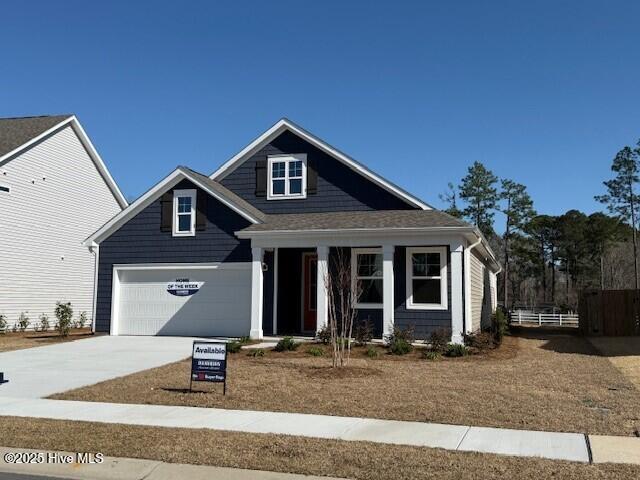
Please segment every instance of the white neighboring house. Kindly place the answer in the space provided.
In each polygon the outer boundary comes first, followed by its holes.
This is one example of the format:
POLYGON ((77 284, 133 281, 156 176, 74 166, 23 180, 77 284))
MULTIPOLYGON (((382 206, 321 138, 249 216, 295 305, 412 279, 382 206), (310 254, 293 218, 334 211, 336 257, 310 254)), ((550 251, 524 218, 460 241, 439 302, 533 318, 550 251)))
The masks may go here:
POLYGON ((94 297, 93 299, 96 257, 81 244, 86 237, 127 206, 127 202, 74 114, 0 119, 0 314, 4 314, 10 328, 23 311, 30 317, 31 329, 43 312, 49 316, 51 326, 55 324, 54 309, 57 301, 72 302, 75 317, 85 310, 89 319, 93 317, 94 297))

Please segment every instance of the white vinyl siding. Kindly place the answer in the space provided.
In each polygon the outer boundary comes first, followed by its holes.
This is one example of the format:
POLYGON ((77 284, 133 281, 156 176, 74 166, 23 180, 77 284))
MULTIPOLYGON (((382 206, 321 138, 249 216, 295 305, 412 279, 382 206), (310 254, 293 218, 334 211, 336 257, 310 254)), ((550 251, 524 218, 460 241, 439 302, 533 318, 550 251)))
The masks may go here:
POLYGON ((0 195, 0 291, 0 313, 6 315, 10 326, 16 321, 21 311, 27 312, 33 324, 43 312, 49 315, 51 325, 55 323, 53 311, 58 300, 71 302, 76 315, 85 310, 88 317, 92 317, 94 270, 94 256, 80 243, 122 209, 71 126, 67 125, 48 138, 0 165, 0 182, 12 188, 9 194, 0 195))
POLYGON ((478 331, 489 320, 488 317, 493 309, 490 307, 491 297, 491 292, 484 290, 489 288, 488 284, 488 272, 486 272, 486 267, 480 259, 473 252, 470 256, 471 302, 471 307, 472 317, 471 319, 472 331, 478 331), (483 303, 488 303, 486 304, 483 309, 483 303))

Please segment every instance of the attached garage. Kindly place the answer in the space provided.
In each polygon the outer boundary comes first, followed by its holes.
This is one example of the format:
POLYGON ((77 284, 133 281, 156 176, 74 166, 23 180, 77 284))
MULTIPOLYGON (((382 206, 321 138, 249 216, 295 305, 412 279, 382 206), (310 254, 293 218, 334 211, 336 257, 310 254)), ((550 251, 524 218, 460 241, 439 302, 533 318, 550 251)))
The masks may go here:
POLYGON ((249 336, 251 312, 251 263, 221 263, 213 265, 194 264, 177 266, 152 264, 134 265, 113 265, 113 285, 111 335, 224 336, 249 336))

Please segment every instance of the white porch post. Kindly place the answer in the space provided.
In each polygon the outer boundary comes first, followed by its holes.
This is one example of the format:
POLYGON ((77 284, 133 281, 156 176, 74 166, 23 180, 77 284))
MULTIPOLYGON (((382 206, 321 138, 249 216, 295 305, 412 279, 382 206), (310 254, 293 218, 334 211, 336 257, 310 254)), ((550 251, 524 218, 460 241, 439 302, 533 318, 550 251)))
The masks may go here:
POLYGON ((394 272, 393 267, 394 249, 394 245, 384 245, 382 249, 383 257, 383 337, 392 333, 394 326, 394 272))
POLYGON ((461 242, 450 243, 451 261, 451 314, 452 318, 451 322, 452 334, 451 342, 455 343, 463 343, 462 333, 464 329, 463 314, 464 316, 463 283, 463 246, 461 242))
POLYGON ((252 247, 252 280, 251 313, 251 327, 249 336, 253 339, 261 339, 263 336, 263 320, 262 316, 263 308, 263 273, 262 269, 263 255, 263 249, 260 247, 252 247))
POLYGON ((316 330, 317 332, 324 328, 328 323, 328 299, 327 282, 328 266, 329 246, 317 246, 317 280, 316 313, 316 330))

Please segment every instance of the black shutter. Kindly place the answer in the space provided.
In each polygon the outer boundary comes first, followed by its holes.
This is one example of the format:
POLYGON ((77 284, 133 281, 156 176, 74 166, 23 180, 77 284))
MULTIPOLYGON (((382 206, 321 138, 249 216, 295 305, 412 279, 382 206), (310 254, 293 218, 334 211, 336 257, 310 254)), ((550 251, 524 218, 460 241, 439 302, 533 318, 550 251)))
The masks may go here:
POLYGON ((317 172, 316 168, 315 161, 311 159, 308 159, 307 164, 307 186, 306 190, 307 194, 317 194, 317 172))
POLYGON ((161 198, 161 223, 160 230, 163 232, 172 232, 173 212, 173 192, 168 192, 163 194, 161 198))
POLYGON ((267 190, 267 163, 266 159, 256 160, 255 171, 256 184, 255 187, 255 195, 259 197, 265 197, 267 190))
POLYGON ((196 231, 206 231, 207 205, 209 195, 201 190, 197 190, 196 209, 196 231))

